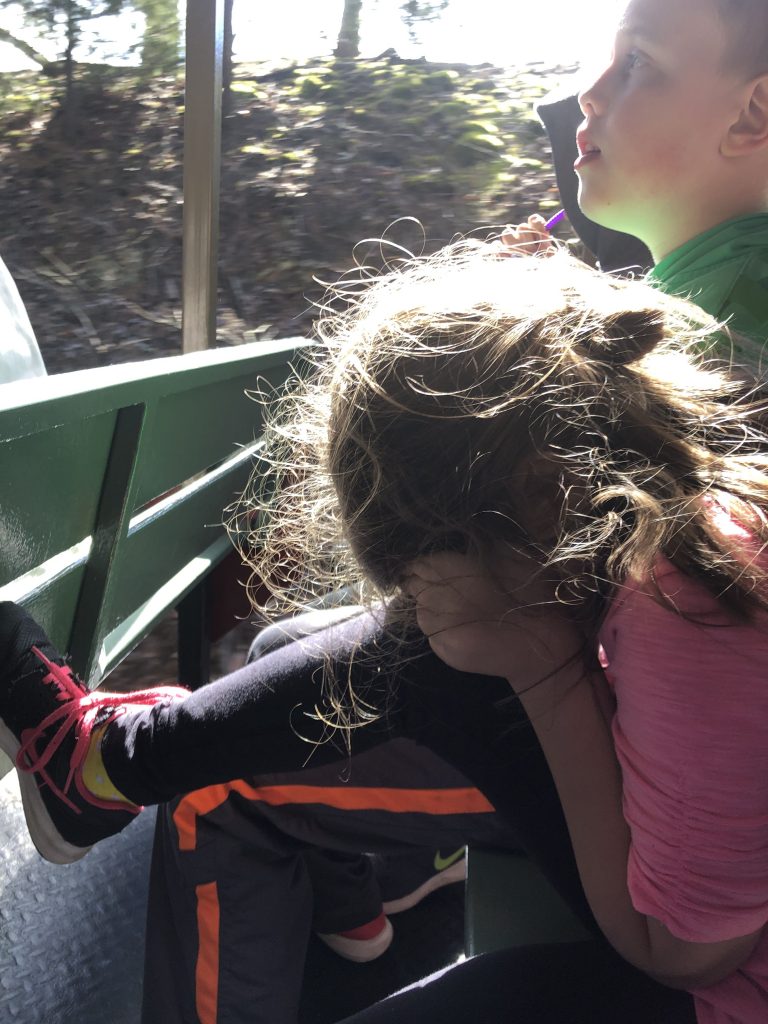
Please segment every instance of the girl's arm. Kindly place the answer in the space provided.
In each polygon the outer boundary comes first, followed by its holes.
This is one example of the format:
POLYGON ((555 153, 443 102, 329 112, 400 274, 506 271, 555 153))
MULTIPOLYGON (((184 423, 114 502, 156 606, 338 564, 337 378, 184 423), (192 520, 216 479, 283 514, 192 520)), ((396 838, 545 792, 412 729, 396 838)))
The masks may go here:
POLYGON ((605 936, 625 959, 666 985, 687 989, 708 986, 726 977, 746 961, 757 944, 761 931, 719 943, 693 943, 676 938, 660 921, 634 910, 626 881, 631 836, 622 812, 622 781, 611 734, 608 689, 602 672, 586 673, 579 654, 583 639, 560 605, 553 604, 553 586, 541 580, 531 584, 532 566, 519 562, 504 562, 505 593, 470 560, 461 555, 441 554, 416 563, 407 588, 416 601, 418 621, 436 654, 456 669, 507 677, 520 697, 548 761, 562 803, 586 897, 605 936), (511 587, 523 608, 509 609, 511 587))
MULTIPOLYGON (((582 883, 593 912, 605 936, 624 958, 662 983, 685 989, 701 988, 726 978, 748 958, 757 944, 761 932, 719 943, 691 943, 677 938, 657 919, 637 912, 632 905, 627 884, 627 868, 631 838, 622 810, 622 785, 620 769, 616 759, 610 727, 600 708, 599 693, 607 685, 601 672, 588 677, 573 669, 564 670, 520 697, 534 728, 551 769, 565 814, 582 883)), ((514 669, 508 675, 516 689, 514 669)))

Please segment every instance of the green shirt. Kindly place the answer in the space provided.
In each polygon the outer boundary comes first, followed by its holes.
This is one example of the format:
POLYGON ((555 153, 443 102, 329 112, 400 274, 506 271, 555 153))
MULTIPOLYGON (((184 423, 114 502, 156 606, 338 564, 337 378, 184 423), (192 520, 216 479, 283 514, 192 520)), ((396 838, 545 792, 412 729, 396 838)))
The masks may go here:
MULTIPOLYGON (((648 280, 668 293, 690 299, 707 312, 745 337, 734 339, 733 354, 735 359, 757 369, 765 362, 763 351, 768 341, 768 213, 751 215, 728 221, 697 236, 661 260, 649 273, 648 280)), ((721 353, 728 359, 731 355, 730 341, 727 352, 721 353)))

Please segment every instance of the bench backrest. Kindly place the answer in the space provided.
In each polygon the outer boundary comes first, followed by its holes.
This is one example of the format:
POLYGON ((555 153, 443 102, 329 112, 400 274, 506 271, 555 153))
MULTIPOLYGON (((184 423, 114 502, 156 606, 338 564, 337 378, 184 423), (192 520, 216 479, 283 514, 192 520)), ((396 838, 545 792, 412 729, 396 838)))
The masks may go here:
POLYGON ((246 394, 266 385, 279 385, 288 375, 290 362, 307 343, 297 338, 70 373, 0 386, 0 599, 22 602, 43 625, 59 649, 70 652, 75 667, 90 686, 96 685, 147 633, 163 614, 178 603, 230 549, 223 510, 236 499, 252 468, 260 431, 260 409, 246 394))

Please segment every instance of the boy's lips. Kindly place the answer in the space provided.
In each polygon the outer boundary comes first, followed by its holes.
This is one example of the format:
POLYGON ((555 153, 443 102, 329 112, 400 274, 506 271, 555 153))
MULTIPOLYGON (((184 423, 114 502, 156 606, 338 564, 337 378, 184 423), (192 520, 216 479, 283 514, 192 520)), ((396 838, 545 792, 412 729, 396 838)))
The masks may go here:
POLYGON ((574 164, 574 169, 578 171, 583 166, 594 161, 600 156, 602 151, 592 140, 588 132, 582 129, 577 132, 576 140, 578 152, 578 157, 574 164))

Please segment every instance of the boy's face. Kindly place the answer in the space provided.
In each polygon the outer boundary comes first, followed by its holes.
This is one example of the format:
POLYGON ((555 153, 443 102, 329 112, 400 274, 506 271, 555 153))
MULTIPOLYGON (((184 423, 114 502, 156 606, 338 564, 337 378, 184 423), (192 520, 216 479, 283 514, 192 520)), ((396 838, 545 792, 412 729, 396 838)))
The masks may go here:
POLYGON ((579 201, 584 213, 602 225, 636 235, 647 243, 657 259, 720 220, 715 211, 722 203, 722 160, 719 146, 725 130, 738 116, 737 100, 743 81, 736 73, 724 70, 726 30, 713 0, 632 0, 624 2, 610 62, 579 98, 585 118, 578 135, 579 153, 576 168, 580 181, 579 201))

